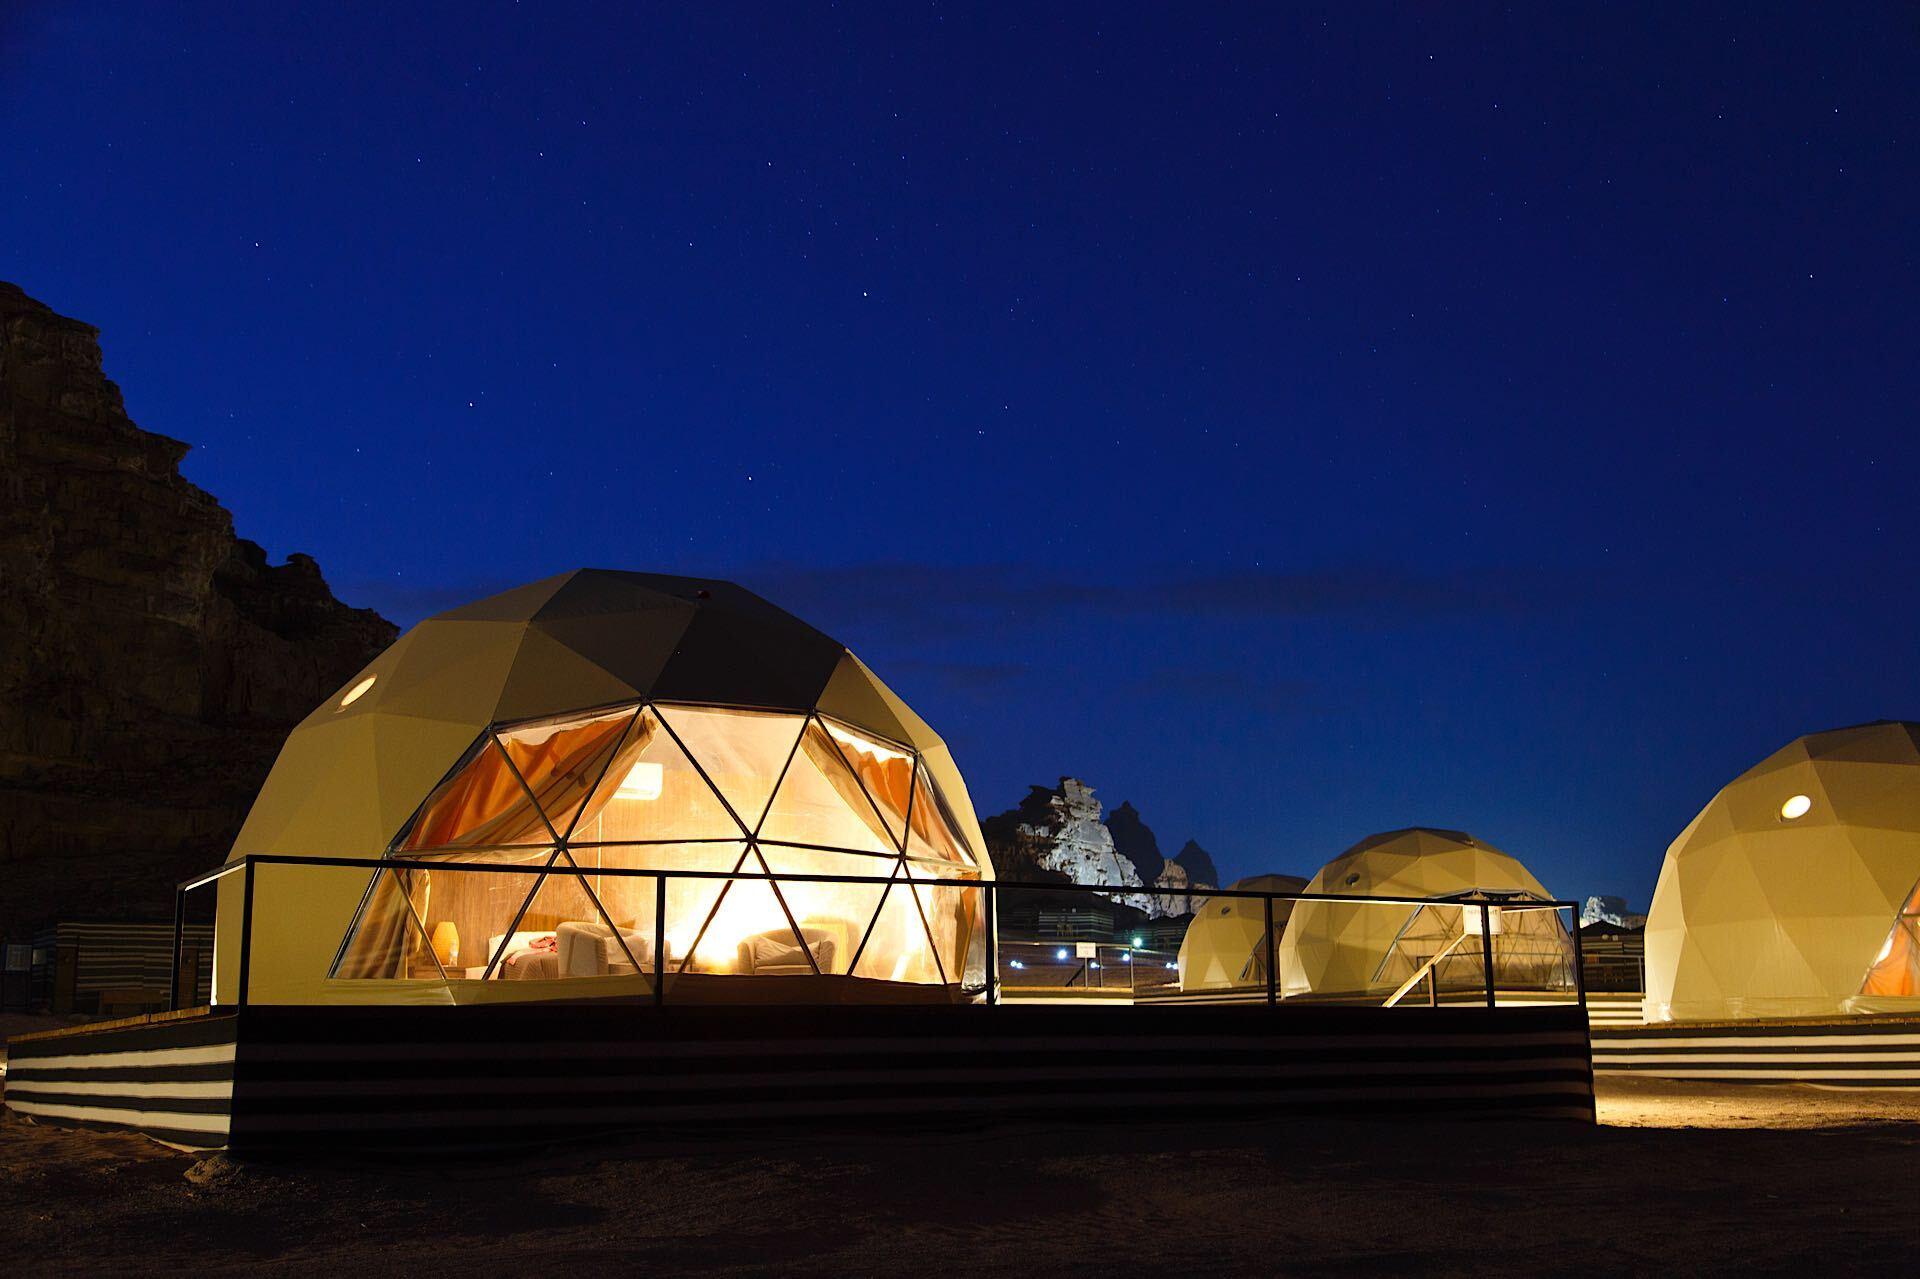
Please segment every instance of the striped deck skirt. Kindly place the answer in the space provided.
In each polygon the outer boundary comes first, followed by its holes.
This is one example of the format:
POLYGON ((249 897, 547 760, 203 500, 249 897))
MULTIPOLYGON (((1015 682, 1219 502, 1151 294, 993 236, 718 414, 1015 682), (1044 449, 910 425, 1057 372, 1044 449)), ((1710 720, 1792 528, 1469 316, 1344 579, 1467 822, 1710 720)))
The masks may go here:
POLYGON ((1811 1020, 1759 1020, 1707 1023, 1658 1023, 1633 1027, 1593 1026, 1593 1068, 1600 1074, 1634 1074, 1725 1083, 1806 1083, 1845 1088, 1920 1088, 1920 1017, 1857 1017, 1811 1020))
POLYGON ((606 1131, 704 1132, 776 1124, 919 1127, 1015 1120, 1193 1120, 1343 1114, 1594 1118, 1588 1027, 1575 1006, 1485 1009, 796 1006, 658 1008, 602 1003, 436 1008, 245 1008, 25 1036, 12 1042, 6 1104, 43 1123, 139 1130, 180 1146, 245 1151, 323 1147, 420 1147, 541 1142, 606 1131))

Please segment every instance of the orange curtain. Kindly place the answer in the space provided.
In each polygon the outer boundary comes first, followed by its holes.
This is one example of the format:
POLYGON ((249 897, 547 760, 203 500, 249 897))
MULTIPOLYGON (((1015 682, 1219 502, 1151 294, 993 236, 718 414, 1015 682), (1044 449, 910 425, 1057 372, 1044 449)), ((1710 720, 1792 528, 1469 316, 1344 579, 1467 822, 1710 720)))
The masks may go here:
MULTIPOLYGON (((1862 995, 1889 996, 1920 996, 1920 940, 1915 936, 1920 927, 1920 916, 1903 916, 1896 920, 1885 956, 1870 969, 1861 990, 1862 995)), ((1909 903, 1909 909, 1920 903, 1909 903)))
POLYGON ((527 798, 530 789, 563 834, 573 814, 599 776, 604 759, 628 724, 627 717, 597 719, 572 729, 553 730, 542 741, 513 740, 510 748, 527 785, 523 789, 499 742, 492 741, 432 799, 403 846, 405 851, 446 847, 530 844, 552 842, 540 812, 527 798))
MULTIPOLYGON (((889 849, 896 847, 896 837, 886 827, 848 769, 848 761, 859 772, 862 782, 885 780, 864 766, 872 757, 852 748, 841 748, 818 723, 809 725, 802 738, 802 747, 820 774, 827 779, 847 808, 889 849)), ((884 808, 888 802, 875 790, 873 799, 884 808)))

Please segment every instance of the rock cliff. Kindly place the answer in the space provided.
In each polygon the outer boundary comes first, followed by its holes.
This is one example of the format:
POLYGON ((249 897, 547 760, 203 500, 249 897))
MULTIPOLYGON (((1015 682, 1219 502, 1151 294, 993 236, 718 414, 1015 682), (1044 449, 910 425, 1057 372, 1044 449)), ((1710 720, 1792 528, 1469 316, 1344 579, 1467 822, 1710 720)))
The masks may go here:
POLYGON ((126 415, 119 388, 104 375, 97 329, 58 315, 11 285, 0 283, 0 931, 9 934, 55 918, 161 916, 170 911, 173 881, 221 861, 288 728, 395 637, 396 628, 374 613, 337 602, 312 558, 298 554, 275 566, 257 544, 236 537, 229 511, 178 473, 189 445, 139 428, 126 415))
POLYGON ((1103 822, 1102 807, 1092 788, 1075 778, 1063 777, 1055 788, 1035 786, 1017 808, 982 822, 997 873, 1002 880, 1037 880, 1137 887, 1143 891, 1114 895, 1111 899, 1155 917, 1191 914, 1193 890, 1218 886, 1210 857, 1190 840, 1179 858, 1169 861, 1160 856, 1156 837, 1130 802, 1124 802, 1103 822), (1196 877, 1192 870, 1204 863, 1205 877, 1196 877))

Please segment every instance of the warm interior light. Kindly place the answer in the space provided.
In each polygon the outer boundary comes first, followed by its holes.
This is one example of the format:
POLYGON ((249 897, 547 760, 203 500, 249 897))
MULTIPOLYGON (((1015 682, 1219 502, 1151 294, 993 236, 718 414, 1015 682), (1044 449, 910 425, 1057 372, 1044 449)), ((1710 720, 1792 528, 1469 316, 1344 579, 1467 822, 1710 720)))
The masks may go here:
POLYGON ((664 772, 663 763, 643 760, 635 763, 618 785, 615 794, 615 799, 649 801, 659 799, 663 788, 664 772))
POLYGON ((1876 967, 1887 960, 1891 955, 1895 939, 1895 933, 1890 931, 1885 941, 1872 962, 1872 967, 1876 967))
POLYGON ((366 694, 375 684, 377 676, 369 675, 358 682, 344 694, 339 703, 339 709, 345 709, 366 694))
POLYGON ((1804 794, 1798 794, 1789 798, 1781 805, 1780 815, 1783 820, 1796 820, 1804 816, 1810 811, 1812 804, 1810 797, 1804 794))

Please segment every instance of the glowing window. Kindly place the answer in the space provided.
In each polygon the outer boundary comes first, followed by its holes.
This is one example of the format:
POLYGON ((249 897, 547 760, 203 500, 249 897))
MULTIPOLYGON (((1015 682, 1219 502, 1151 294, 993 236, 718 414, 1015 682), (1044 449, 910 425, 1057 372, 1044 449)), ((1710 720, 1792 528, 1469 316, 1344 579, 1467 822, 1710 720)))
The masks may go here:
POLYGON ((1789 821, 1796 820, 1806 815, 1812 807, 1812 802, 1809 796, 1802 794, 1798 794, 1789 798, 1781 805, 1780 812, 1781 819, 1789 821))
POLYGON ((358 682, 343 695, 337 708, 343 710, 365 695, 375 684, 377 676, 369 675, 358 682))

